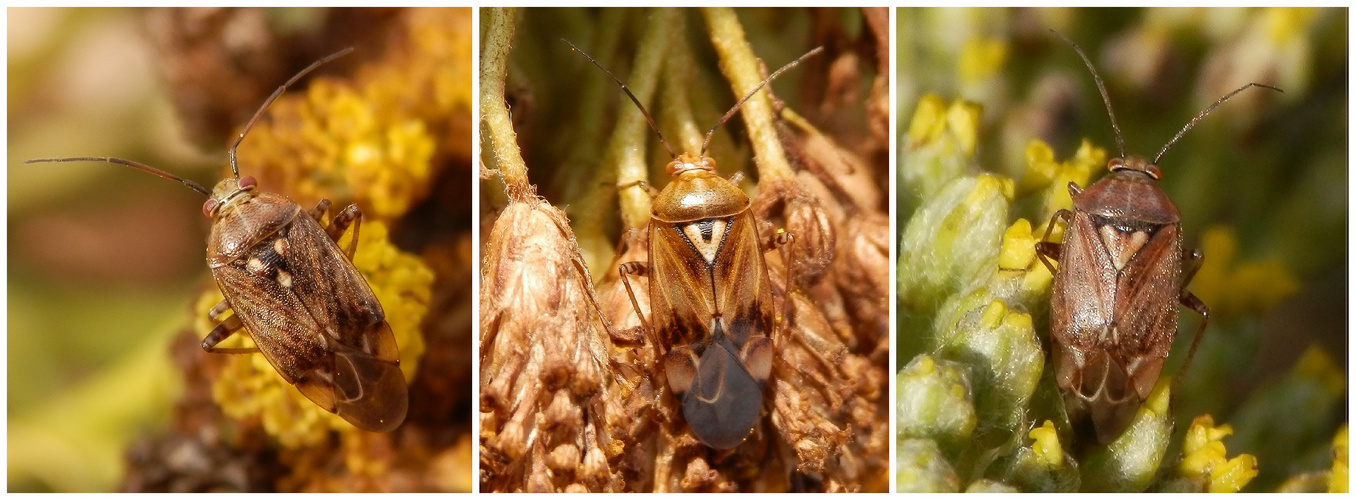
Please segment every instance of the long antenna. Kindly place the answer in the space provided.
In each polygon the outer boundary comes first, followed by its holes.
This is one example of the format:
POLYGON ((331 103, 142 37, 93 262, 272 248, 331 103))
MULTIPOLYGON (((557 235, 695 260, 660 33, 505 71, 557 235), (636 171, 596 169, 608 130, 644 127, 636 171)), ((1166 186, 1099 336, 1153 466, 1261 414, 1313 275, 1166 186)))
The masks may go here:
POLYGON ((785 65, 770 75, 751 90, 738 101, 730 110, 726 112, 716 124, 709 130, 706 136, 699 156, 704 157, 714 133, 716 129, 730 119, 742 106, 747 101, 756 93, 771 81, 784 72, 799 64, 804 60, 823 51, 823 45, 815 48, 793 61, 785 65))
POLYGON ((1153 163, 1156 165, 1161 158, 1174 143, 1179 139, 1198 122, 1218 106, 1235 95, 1247 89, 1254 87, 1260 87, 1280 92, 1284 92, 1282 89, 1267 85, 1253 82, 1246 85, 1231 92, 1209 106, 1198 115, 1187 123, 1185 127, 1174 136, 1160 151, 1155 157, 1153 163))
POLYGON ((575 51, 581 54, 602 71, 616 83, 620 86, 623 91, 633 102, 637 106, 652 129, 658 136, 660 142, 673 159, 677 159, 677 155, 664 139, 654 120, 645 108, 633 94, 626 85, 622 82, 607 69, 586 53, 567 40, 563 38, 561 40, 571 47, 575 51))
POLYGON ((144 164, 124 159, 108 157, 71 157, 67 158, 46 158, 25 160, 24 164, 41 163, 70 162, 106 162, 126 166, 164 178, 177 181, 194 190, 210 198, 212 194, 202 186, 194 182, 144 164))
POLYGON ((1051 29, 1050 31, 1055 34, 1074 49, 1083 61, 1092 74, 1109 114, 1121 158, 1125 158, 1125 149, 1121 131, 1116 121, 1110 100, 1106 89, 1102 79, 1089 59, 1078 45, 1057 31, 1051 29))
POLYGON ((230 166, 234 177, 239 178, 236 157, 236 150, 254 124, 259 120, 269 106, 290 86, 306 75, 320 66, 353 51, 353 47, 349 47, 318 60, 299 72, 273 92, 249 121, 239 135, 237 139, 228 151, 230 166))

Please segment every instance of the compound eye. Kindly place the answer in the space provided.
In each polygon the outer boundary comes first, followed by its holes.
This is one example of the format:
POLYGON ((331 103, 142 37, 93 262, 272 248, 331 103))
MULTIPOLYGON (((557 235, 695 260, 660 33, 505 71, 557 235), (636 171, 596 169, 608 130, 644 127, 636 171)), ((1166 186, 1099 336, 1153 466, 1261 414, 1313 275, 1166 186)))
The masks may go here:
POLYGON ((243 190, 253 189, 257 184, 256 179, 251 176, 243 176, 238 181, 238 187, 243 190))
POLYGON ((1115 171, 1121 169, 1126 168, 1125 164, 1122 158, 1114 158, 1109 161, 1108 166, 1108 171, 1115 171))
POLYGON ((208 199, 203 206, 203 214, 207 217, 212 217, 212 214, 219 202, 215 199, 208 199))
POLYGON ((1150 165, 1145 168, 1145 172, 1156 180, 1161 179, 1161 170, 1155 165, 1150 165))

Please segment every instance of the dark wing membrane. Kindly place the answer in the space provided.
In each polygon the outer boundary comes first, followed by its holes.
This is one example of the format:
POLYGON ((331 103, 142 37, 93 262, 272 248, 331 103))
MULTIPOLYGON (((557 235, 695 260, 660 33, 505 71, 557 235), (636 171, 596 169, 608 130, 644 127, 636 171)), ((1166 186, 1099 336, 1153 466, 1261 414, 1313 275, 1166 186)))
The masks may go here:
POLYGON ((761 386, 749 373, 738 359, 734 346, 722 335, 717 335, 700 357, 696 365, 696 373, 689 390, 681 395, 681 400, 684 416, 694 434, 707 446, 717 449, 730 449, 740 444, 751 431, 761 414, 762 391, 761 386))
POLYGON ((650 273, 651 327, 655 329, 661 340, 671 345, 691 343, 709 338, 714 300, 710 275, 706 262, 686 241, 674 224, 652 220, 650 236, 650 273))
POLYGON ((771 304, 771 288, 761 246, 751 212, 747 211, 730 218, 723 242, 713 265, 716 300, 716 310, 721 314, 734 346, 742 348, 750 335, 770 335, 774 315, 771 304))
POLYGON ((330 239, 315 220, 304 214, 298 217, 289 231, 290 252, 286 260, 295 277, 308 279, 294 279, 295 294, 303 298, 307 309, 321 324, 327 325, 326 334, 340 343, 383 360, 398 361, 398 351, 393 336, 385 325, 383 309, 365 280, 334 241, 330 239))
POLYGON ((344 345, 336 343, 330 345, 333 351, 330 372, 313 371, 296 384, 297 388, 310 399, 317 402, 327 398, 332 401, 333 411, 358 428, 375 432, 387 432, 396 428, 404 421, 408 406, 408 390, 406 381, 397 362, 382 360, 344 345))

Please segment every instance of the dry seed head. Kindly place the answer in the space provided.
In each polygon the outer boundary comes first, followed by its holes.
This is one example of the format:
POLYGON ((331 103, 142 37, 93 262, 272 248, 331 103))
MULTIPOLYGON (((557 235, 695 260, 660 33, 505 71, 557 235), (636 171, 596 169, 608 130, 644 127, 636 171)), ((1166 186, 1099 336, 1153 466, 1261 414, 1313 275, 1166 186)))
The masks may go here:
POLYGON ((606 453, 611 439, 602 414, 602 375, 607 360, 594 355, 593 346, 608 345, 607 336, 592 318, 591 285, 563 213, 541 200, 511 203, 497 220, 487 241, 481 290, 482 396, 482 466, 487 470, 481 487, 487 491, 504 491, 524 487, 530 491, 563 491, 581 488, 592 491, 617 491, 621 486, 610 472, 598 470, 598 461, 580 461, 580 457, 606 453))

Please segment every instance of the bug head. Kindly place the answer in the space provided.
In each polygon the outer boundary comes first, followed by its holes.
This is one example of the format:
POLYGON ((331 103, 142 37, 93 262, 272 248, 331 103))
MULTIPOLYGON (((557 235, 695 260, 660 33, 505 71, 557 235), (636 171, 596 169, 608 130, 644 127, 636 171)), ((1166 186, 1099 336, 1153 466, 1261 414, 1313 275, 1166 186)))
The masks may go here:
POLYGON ((1140 156, 1133 155, 1125 158, 1113 158, 1108 163, 1108 168, 1111 172, 1126 171, 1133 171, 1142 173, 1151 177, 1156 180, 1161 179, 1161 171, 1155 164, 1140 156))
POLYGON ((248 201, 254 197, 257 182, 251 175, 238 178, 227 178, 220 181, 215 185, 209 198, 203 205, 203 215, 209 218, 213 218, 227 209, 248 201))
POLYGON ((672 177, 677 177, 682 174, 689 171, 702 170, 712 173, 716 173, 716 161, 712 158, 685 152, 669 163, 666 167, 666 173, 672 177))

